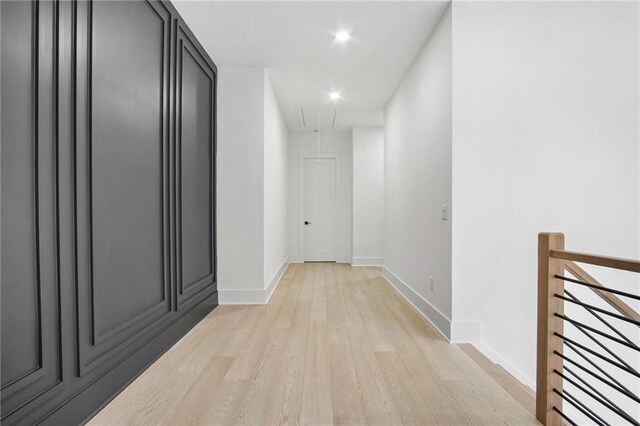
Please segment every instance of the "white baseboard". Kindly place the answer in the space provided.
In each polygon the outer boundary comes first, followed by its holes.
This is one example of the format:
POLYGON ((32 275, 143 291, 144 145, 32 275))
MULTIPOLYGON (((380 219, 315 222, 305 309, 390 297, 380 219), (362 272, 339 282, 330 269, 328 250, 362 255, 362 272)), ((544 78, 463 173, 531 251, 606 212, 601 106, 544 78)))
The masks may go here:
POLYGON ((475 320, 468 321, 454 321, 451 325, 451 337, 450 342, 455 344, 466 343, 472 344, 479 351, 492 362, 501 366, 510 374, 521 383, 535 390, 535 379, 529 377, 514 367, 502 357, 484 343, 482 333, 482 322, 475 320))
POLYGON ((266 288, 262 289, 218 289, 218 301, 220 305, 254 305, 267 304, 272 295, 280 282, 289 263, 288 259, 285 259, 270 281, 266 288))
POLYGON ((516 379, 521 383, 527 386, 535 391, 536 386, 535 379, 528 376, 524 374, 519 370, 506 361, 505 359, 483 343, 473 343, 474 346, 484 355, 494 363, 499 365, 502 367, 516 379))
POLYGON ((448 340, 450 339, 451 329, 451 320, 442 313, 429 302, 421 296, 407 284, 386 267, 383 268, 383 277, 420 313, 448 340))
POLYGON ((353 256, 351 261, 352 266, 382 266, 384 263, 384 257, 369 257, 357 256, 353 256))
POLYGON ((287 268, 289 263, 286 257, 274 275, 265 289, 265 305, 269 301, 277 286, 281 280, 283 275, 287 268))
MULTIPOLYGON (((297 253, 295 254, 290 254, 289 257, 289 263, 304 263, 304 259, 302 255, 297 253)), ((336 259, 336 263, 351 263, 351 255, 342 253, 344 254, 342 254, 338 255, 336 259)))
POLYGON ((265 291, 262 289, 218 289, 218 301, 220 305, 254 305, 265 304, 265 291))

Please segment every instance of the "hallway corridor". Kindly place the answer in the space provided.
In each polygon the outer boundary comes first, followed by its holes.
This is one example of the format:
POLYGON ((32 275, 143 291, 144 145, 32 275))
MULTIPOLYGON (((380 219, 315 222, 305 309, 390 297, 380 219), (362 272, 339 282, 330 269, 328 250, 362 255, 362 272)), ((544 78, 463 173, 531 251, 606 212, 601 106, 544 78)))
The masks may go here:
POLYGON ((374 424, 508 425, 538 424, 534 417, 456 345, 451 345, 406 302, 384 279, 379 268, 328 264, 291 264, 268 304, 251 306, 219 306, 140 376, 90 421, 89 425, 153 424, 374 424))

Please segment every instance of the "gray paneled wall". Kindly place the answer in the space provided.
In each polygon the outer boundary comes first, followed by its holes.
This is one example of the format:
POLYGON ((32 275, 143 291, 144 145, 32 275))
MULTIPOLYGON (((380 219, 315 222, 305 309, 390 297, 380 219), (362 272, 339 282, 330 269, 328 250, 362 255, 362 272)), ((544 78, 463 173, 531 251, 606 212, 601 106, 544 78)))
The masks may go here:
POLYGON ((216 67, 169 2, 140 0, 131 2, 101 1, 2 1, 1 6, 2 51, 1 238, 1 415, 3 424, 70 424, 82 422, 163 352, 217 304, 216 278, 215 203, 216 67))

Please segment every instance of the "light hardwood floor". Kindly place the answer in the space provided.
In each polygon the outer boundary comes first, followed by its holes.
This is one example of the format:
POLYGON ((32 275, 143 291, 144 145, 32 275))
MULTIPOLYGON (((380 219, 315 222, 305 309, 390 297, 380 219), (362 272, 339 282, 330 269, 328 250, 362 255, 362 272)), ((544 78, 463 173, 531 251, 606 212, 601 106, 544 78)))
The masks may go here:
POLYGON ((291 264, 268 305, 254 306, 220 306, 213 311, 90 421, 91 425, 148 424, 180 425, 241 424, 366 424, 515 425, 538 424, 536 419, 460 348, 450 344, 425 320, 382 278, 380 268, 366 267, 355 268, 340 264, 291 264))

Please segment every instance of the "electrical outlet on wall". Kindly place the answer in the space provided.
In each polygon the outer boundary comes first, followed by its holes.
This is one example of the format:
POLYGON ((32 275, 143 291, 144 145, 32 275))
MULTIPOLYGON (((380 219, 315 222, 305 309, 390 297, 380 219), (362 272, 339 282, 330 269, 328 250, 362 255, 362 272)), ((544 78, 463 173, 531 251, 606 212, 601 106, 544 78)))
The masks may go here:
POLYGON ((434 278, 432 275, 429 279, 430 285, 430 291, 433 292, 434 290, 434 278))

